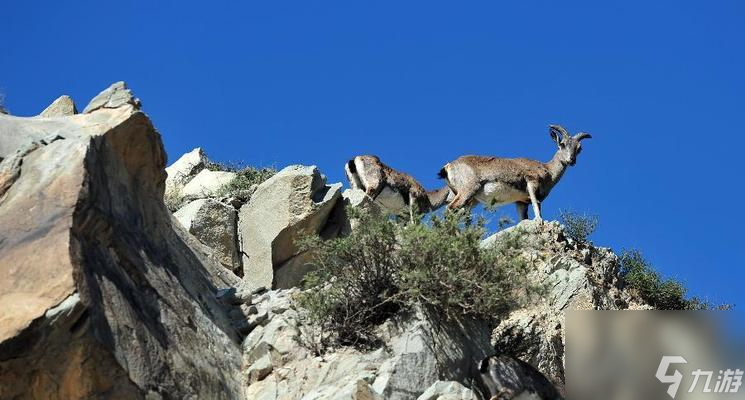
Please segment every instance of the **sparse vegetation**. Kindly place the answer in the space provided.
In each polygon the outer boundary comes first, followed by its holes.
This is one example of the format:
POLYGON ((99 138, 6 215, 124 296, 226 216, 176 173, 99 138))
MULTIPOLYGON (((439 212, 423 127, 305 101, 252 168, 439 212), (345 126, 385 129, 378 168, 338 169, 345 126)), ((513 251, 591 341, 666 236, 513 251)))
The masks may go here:
POLYGON ((597 228, 599 221, 598 217, 595 215, 583 214, 578 214, 570 210, 560 210, 560 218, 561 222, 564 226, 564 231, 569 238, 579 243, 586 243, 589 237, 597 228))
POLYGON ((202 193, 201 196, 184 196, 180 188, 172 188, 166 191, 164 195, 164 201, 167 207, 171 212, 175 212, 187 203, 197 198, 212 197, 225 197, 234 196, 247 198, 250 194, 249 189, 254 185, 258 185, 277 173, 276 169, 272 167, 263 167, 259 168, 246 165, 242 163, 220 163, 208 162, 205 166, 208 170, 217 171, 227 171, 237 173, 235 178, 213 193, 202 193))
POLYGON ((219 196, 229 196, 240 195, 251 188, 253 185, 257 185, 262 183, 277 173, 277 170, 273 167, 258 167, 248 166, 241 162, 216 163, 210 162, 206 167, 211 170, 235 172, 238 176, 222 187, 217 194, 219 196))
POLYGON ((733 305, 725 304, 714 304, 696 297, 686 298, 687 289, 683 283, 671 278, 665 279, 657 272, 638 250, 629 250, 622 253, 620 257, 621 269, 621 276, 624 280, 626 287, 637 292, 642 299, 656 309, 665 310, 693 310, 730 309, 733 305))
POLYGON ((310 319, 332 335, 324 338, 324 345, 335 344, 369 347, 378 343, 374 327, 401 310, 410 310, 420 304, 437 311, 448 317, 465 316, 494 320, 515 307, 531 291, 525 279, 527 264, 518 256, 512 240, 505 240, 493 248, 481 248, 481 240, 485 233, 483 219, 474 221, 468 213, 446 213, 444 217, 433 216, 428 224, 399 222, 349 209, 360 222, 359 227, 349 236, 328 241, 312 238, 305 241, 302 246, 316 250, 315 264, 318 269, 306 277, 306 286, 312 288, 301 296, 301 304, 308 309, 310 319))

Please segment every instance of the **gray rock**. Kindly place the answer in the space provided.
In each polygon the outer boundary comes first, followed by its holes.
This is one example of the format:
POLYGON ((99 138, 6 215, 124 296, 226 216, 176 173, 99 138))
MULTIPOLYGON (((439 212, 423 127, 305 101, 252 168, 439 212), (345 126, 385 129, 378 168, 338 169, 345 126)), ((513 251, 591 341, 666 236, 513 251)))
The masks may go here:
POLYGON ((0 198, 1 200, 6 193, 20 176, 24 157, 25 157, 43 145, 41 141, 32 141, 23 146, 10 156, 0 161, 0 198))
POLYGON ((160 137, 145 114, 128 106, 67 118, 25 118, 0 116, 0 143, 8 130, 15 138, 5 144, 61 136, 66 139, 49 141, 22 156, 20 168, 0 201, 0 302, 3 306, 0 330, 0 398, 157 398, 240 398, 241 392, 239 339, 221 303, 213 295, 217 288, 235 284, 218 264, 203 256, 198 243, 175 221, 159 199, 163 197, 165 157, 160 137))
POLYGON ((215 171, 203 169, 182 188, 181 193, 181 197, 196 199, 201 198, 214 197, 218 195, 221 188, 233 180, 237 175, 236 173, 227 171, 215 171))
POLYGON ((224 267, 240 276, 242 272, 242 267, 237 234, 237 212, 233 207, 211 199, 200 199, 191 202, 174 213, 174 217, 193 235, 201 242, 213 250, 214 254, 224 267))
POLYGON ((90 102, 83 111, 83 113, 90 113, 103 108, 118 108, 128 104, 137 109, 141 108, 141 103, 139 99, 135 98, 130 89, 128 89, 126 83, 122 81, 114 83, 109 87, 101 92, 95 97, 90 102))
POLYGON ((72 115, 77 114, 77 109, 72 98, 66 95, 63 95, 58 98, 39 114, 40 117, 59 117, 68 116, 72 115))
POLYGON ((486 325, 478 322, 466 320, 456 320, 444 321, 440 315, 435 313, 426 313, 422 310, 417 310, 415 314, 395 321, 390 321, 382 326, 386 345, 390 347, 393 355, 382 364, 373 383, 373 388, 387 399, 405 399, 418 396, 435 381, 442 379, 458 381, 465 381, 477 375, 478 362, 492 354, 494 350, 489 341, 489 331, 486 325))
POLYGON ((437 317, 420 311, 388 322, 380 328, 385 345, 377 350, 365 352, 344 348, 329 352, 318 358, 313 351, 313 338, 322 333, 302 319, 305 311, 299 309, 294 299, 298 289, 269 291, 257 297, 254 304, 268 313, 268 322, 255 328, 243 342, 244 355, 261 346, 267 345, 281 355, 275 361, 272 372, 259 381, 248 386, 247 393, 249 398, 265 398, 271 394, 277 398, 348 399, 354 392, 358 396, 370 396, 375 399, 414 399, 441 378, 464 382, 477 377, 479 362, 493 352, 489 339, 489 330, 480 324, 466 321, 440 321, 437 317))
POLYGON ((531 220, 526 220, 513 227, 498 233, 484 240, 483 246, 494 246, 506 239, 515 240, 523 258, 535 267, 527 277, 529 284, 546 286, 547 292, 546 297, 534 299, 523 307, 512 312, 500 322, 492 334, 492 342, 498 351, 507 352, 529 363, 558 385, 564 381, 564 311, 602 309, 607 310, 648 308, 641 300, 620 289, 618 258, 608 249, 589 247, 568 241, 560 225, 556 222, 546 222, 541 224, 531 220))
POLYGON ((257 307, 255 305, 243 304, 239 307, 241 311, 244 316, 250 316, 258 313, 257 307))
POLYGON ((490 397, 499 400, 503 399, 542 400, 560 400, 564 398, 560 392, 550 381, 531 365, 507 355, 500 355, 487 358, 480 364, 480 381, 486 388, 490 397))
POLYGON ((467 388, 458 382, 452 381, 437 381, 431 386, 421 395, 416 400, 478 400, 478 398, 472 390, 467 388))
POLYGON ((318 390, 316 390, 302 397, 302 400, 380 400, 384 399, 378 393, 374 392, 369 383, 362 378, 358 378, 350 381, 342 386, 326 386, 318 390))
POLYGON ((274 287, 278 289, 287 289, 300 286, 305 276, 308 272, 312 271, 314 267, 312 263, 313 259, 311 252, 305 252, 292 257, 274 270, 274 287))
POLYGON ((258 287, 274 287, 275 269, 300 252, 295 241, 307 235, 320 233, 326 223, 330 213, 340 197, 340 184, 328 185, 315 166, 289 166, 261 184, 251 198, 250 202, 241 208, 239 219, 239 231, 242 252, 248 256, 243 261, 245 275, 242 285, 244 290, 251 290, 258 287))
POLYGON ((245 371, 246 379, 246 383, 250 385, 263 379, 272 372, 273 369, 280 364, 280 354, 270 345, 265 342, 261 342, 246 354, 244 361, 247 366, 245 371))
POLYGON ((176 190, 181 190, 189 181, 206 167, 208 160, 204 152, 201 148, 198 147, 183 155, 176 161, 166 169, 167 176, 166 181, 166 193, 176 190))
POLYGON ((238 332, 242 335, 247 335, 254 329, 258 326, 265 324, 268 319, 269 315, 267 311, 261 311, 254 314, 250 315, 245 318, 235 322, 234 323, 238 332))

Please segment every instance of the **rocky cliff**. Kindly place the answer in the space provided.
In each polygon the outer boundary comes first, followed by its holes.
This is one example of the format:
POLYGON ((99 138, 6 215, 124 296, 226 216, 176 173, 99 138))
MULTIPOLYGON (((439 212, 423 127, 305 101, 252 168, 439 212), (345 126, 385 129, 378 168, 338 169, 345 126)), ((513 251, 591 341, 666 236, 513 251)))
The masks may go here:
POLYGON ((137 398, 148 396, 178 398, 240 397, 240 341, 224 309, 213 295, 218 289, 238 282, 207 255, 209 251, 183 229, 163 205, 166 157, 158 133, 124 85, 119 83, 99 94, 86 109, 86 113, 73 115, 45 115, 29 118, 0 115, 0 269, 0 302, 4 305, 0 318, 0 398, 39 398, 60 399, 96 397, 137 398))
POLYGON ((312 268, 311 257, 295 240, 312 233, 328 239, 347 234, 356 225, 346 217, 345 206, 375 208, 364 195, 329 183, 315 166, 288 166, 267 180, 226 193, 224 189, 240 173, 213 168, 201 148, 186 154, 167 168, 160 136, 130 90, 120 81, 97 95, 80 114, 69 96, 60 97, 37 117, 0 116, 0 302, 0 398, 76 399, 80 398, 365 399, 393 399, 562 398, 564 372, 564 310, 647 308, 641 301, 620 287, 617 257, 609 250, 567 240, 559 224, 527 221, 485 239, 482 246, 492 246, 517 231, 522 256, 531 266, 530 281, 548 283, 548 293, 490 326, 482 321, 439 319, 419 308, 400 314, 377 327, 383 342, 378 349, 364 350, 342 347, 320 352, 311 345, 317 331, 298 302, 302 277, 312 268))

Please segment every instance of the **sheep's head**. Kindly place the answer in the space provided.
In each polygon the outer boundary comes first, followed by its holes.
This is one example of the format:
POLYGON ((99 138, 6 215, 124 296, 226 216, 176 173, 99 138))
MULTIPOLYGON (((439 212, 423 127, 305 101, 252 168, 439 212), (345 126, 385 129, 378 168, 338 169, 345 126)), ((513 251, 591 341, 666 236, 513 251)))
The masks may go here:
POLYGON ((558 153, 559 159, 563 164, 573 166, 575 165, 577 156, 582 151, 581 141, 592 137, 590 134, 581 132, 571 137, 564 128, 558 125, 550 125, 550 134, 552 139, 557 145, 559 149, 558 153))

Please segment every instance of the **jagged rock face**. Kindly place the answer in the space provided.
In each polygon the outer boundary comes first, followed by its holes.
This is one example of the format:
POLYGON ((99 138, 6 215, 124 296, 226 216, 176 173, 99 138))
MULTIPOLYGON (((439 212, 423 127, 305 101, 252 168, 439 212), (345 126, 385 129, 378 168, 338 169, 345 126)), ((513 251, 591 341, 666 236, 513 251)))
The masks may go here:
POLYGON ((58 98, 44 110, 38 115, 41 117, 59 117, 68 116, 72 115, 77 114, 77 110, 73 100, 68 95, 63 95, 58 98))
POLYGON ((310 252, 300 252, 295 243, 306 235, 319 234, 326 239, 335 237, 351 229, 339 194, 340 184, 328 185, 315 167, 290 166, 262 184, 231 192, 226 197, 221 190, 237 176, 236 172, 205 169, 211 163, 199 147, 177 159, 174 164, 167 168, 166 201, 172 209, 176 208, 174 215, 200 242, 211 248, 224 266, 242 277, 245 265, 254 262, 252 269, 246 269, 246 279, 240 290, 246 295, 259 288, 289 288, 298 286, 307 272, 312 269, 310 252))
POLYGON ((477 370, 479 362, 495 352, 489 341, 489 331, 486 324, 477 321, 463 320, 442 320, 439 314, 418 310, 411 315, 402 315, 396 320, 390 321, 382 326, 384 341, 393 353, 381 366, 372 387, 387 399, 407 399, 413 394, 418 395, 426 388, 439 379, 460 381, 464 382, 478 376, 477 370))
MULTIPOLYGON (((253 296, 252 300, 240 307, 246 320, 252 321, 248 335, 244 341, 244 379, 247 387, 246 398, 255 399, 273 398, 288 399, 414 399, 421 395, 438 380, 443 379, 465 382, 479 376, 479 362, 494 352, 489 341, 489 329, 476 322, 438 321, 436 316, 418 311, 385 323, 379 330, 386 345, 374 351, 363 352, 344 347, 316 357, 313 341, 321 333, 304 319, 305 310, 299 308, 295 299, 300 290, 290 289, 265 292, 253 296)), ((472 391, 461 386, 451 385, 449 392, 465 395, 472 391)), ((446 392, 441 384, 429 391, 430 395, 446 392)))
POLYGON ((141 101, 135 97, 122 80, 113 84, 101 92, 90 101, 83 111, 83 113, 89 113, 104 108, 114 109, 124 106, 129 105, 136 109, 141 108, 141 101))
POLYGON ((542 224, 527 219, 516 226, 491 236, 484 241, 485 247, 501 240, 516 239, 525 260, 533 265, 533 271, 528 277, 529 284, 548 285, 547 295, 513 312, 498 325, 492 336, 492 341, 497 351, 511 354, 531 364, 558 385, 562 385, 564 381, 564 310, 607 310, 648 308, 643 302, 622 289, 619 280, 619 266, 617 256, 609 249, 573 242, 565 237, 558 222, 547 222, 542 224))
POLYGON ((322 233, 332 211, 339 200, 341 184, 327 185, 325 178, 320 174, 315 166, 288 166, 258 186, 248 203, 239 210, 239 233, 242 253, 249 256, 243 260, 244 271, 243 290, 251 291, 261 287, 271 288, 276 281, 275 268, 285 263, 292 257, 301 253, 295 241, 306 235, 322 233))
POLYGON ((217 288, 235 284, 237 279, 204 254, 207 250, 182 229, 163 204, 165 155, 157 132, 124 85, 119 83, 101 93, 86 109, 87 113, 65 117, 35 118, 0 117, 0 174, 4 189, 0 199, 0 302, 4 307, 0 319, 0 398, 37 398, 60 399, 109 397, 114 398, 236 398, 240 397, 238 337, 226 313, 214 295, 217 288))

